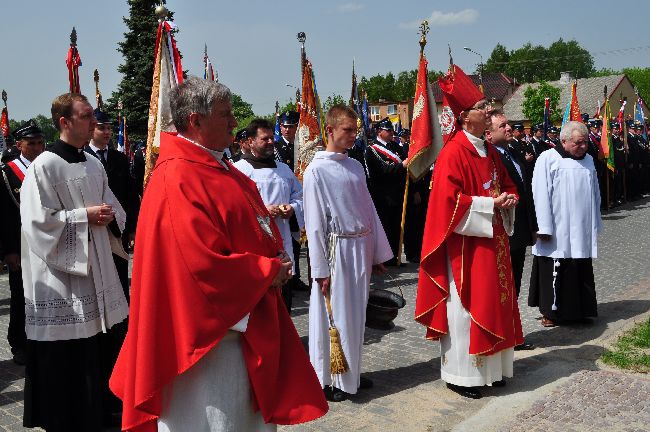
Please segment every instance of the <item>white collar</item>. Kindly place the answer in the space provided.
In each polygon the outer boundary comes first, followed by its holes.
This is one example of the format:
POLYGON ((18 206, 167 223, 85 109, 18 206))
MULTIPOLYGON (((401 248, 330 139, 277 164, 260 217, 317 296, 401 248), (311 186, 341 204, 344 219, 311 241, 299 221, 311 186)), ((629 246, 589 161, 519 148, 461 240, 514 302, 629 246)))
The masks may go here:
POLYGON ((197 142, 190 139, 180 134, 177 135, 177 136, 203 149, 213 156, 222 166, 228 170, 227 164, 223 161, 224 152, 223 151, 213 150, 206 147, 202 145, 197 142))
POLYGON ((487 156, 487 152, 484 144, 484 140, 471 134, 467 130, 463 129, 463 131, 470 142, 475 148, 480 156, 482 157, 486 157, 487 156))
POLYGON ((29 167, 31 163, 31 162, 24 157, 21 152, 21 155, 20 153, 19 158, 22 163, 25 167, 29 167))
POLYGON ((382 138, 376 137, 377 141, 383 145, 383 146, 387 146, 388 144, 388 143, 381 139, 382 138))
POLYGON ((97 152, 104 150, 108 150, 108 148, 102 149, 101 149, 94 145, 94 143, 92 140, 89 142, 89 146, 91 150, 97 154, 100 154, 97 152))

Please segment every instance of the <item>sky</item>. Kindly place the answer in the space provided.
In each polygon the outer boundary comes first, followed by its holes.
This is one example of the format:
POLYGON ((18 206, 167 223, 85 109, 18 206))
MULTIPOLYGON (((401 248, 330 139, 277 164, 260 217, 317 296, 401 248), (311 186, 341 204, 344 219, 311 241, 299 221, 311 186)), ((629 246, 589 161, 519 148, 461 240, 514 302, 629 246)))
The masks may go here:
MULTIPOLYGON (((417 69, 419 48, 417 27, 423 19, 428 19, 431 27, 425 52, 431 70, 446 70, 448 64, 447 45, 451 46, 454 62, 468 72, 474 72, 480 57, 462 49, 468 46, 486 61, 497 42, 514 50, 528 42, 545 46, 560 38, 576 40, 594 56, 596 68, 650 67, 650 33, 647 29, 650 5, 648 0, 620 0, 614 4, 598 0, 591 3, 549 0, 543 3, 520 0, 465 1, 413 0, 390 1, 382 0, 279 1, 257 0, 221 1, 197 0, 167 0, 167 7, 175 13, 174 20, 179 29, 176 40, 183 57, 183 66, 190 74, 202 76, 204 44, 222 83, 251 103, 256 114, 265 115, 273 112, 276 99, 282 105, 295 96, 295 87, 300 86, 300 45, 295 36, 300 31, 307 33, 306 50, 315 70, 317 87, 322 101, 334 93, 349 98, 353 58, 358 77, 417 69)), ((116 48, 126 30, 122 17, 129 14, 127 0, 24 0, 20 1, 2 0, 0 4, 0 38, 3 54, 0 66, 0 89, 7 90, 10 119, 23 120, 39 114, 49 115, 51 99, 69 89, 65 62, 72 26, 77 27, 78 48, 83 64, 80 69, 81 91, 94 100, 93 70, 97 68, 100 74, 100 89, 107 100, 122 78, 116 69, 124 60, 116 48)))

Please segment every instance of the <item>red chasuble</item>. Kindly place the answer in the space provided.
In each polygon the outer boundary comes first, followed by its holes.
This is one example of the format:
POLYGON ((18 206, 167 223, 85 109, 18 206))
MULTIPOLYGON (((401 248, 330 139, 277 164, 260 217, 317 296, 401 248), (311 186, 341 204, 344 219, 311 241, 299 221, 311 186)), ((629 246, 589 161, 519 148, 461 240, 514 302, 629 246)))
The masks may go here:
POLYGON ((283 302, 279 290, 269 287, 280 266, 277 256, 282 246, 280 234, 265 208, 254 183, 232 166, 227 171, 207 152, 172 134, 162 133, 160 155, 144 196, 136 236, 128 333, 110 380, 110 388, 123 402, 122 430, 155 432, 162 405, 163 388, 192 366, 217 345, 228 330, 250 312, 247 330, 241 335, 242 348, 251 385, 253 407, 261 412, 266 423, 293 424, 309 421, 324 415, 328 409, 321 387, 283 302))
POLYGON ((503 227, 500 213, 496 208, 493 223, 493 238, 463 236, 453 232, 471 206, 473 196, 492 196, 504 192, 516 194, 516 187, 509 177, 495 148, 488 144, 487 157, 481 157, 463 132, 459 130, 443 148, 436 162, 425 228, 415 313, 415 320, 427 327, 426 338, 437 339, 448 333, 446 301, 449 295, 447 254, 451 263, 453 277, 463 306, 471 315, 469 355, 489 355, 524 342, 510 259, 508 237, 503 227))

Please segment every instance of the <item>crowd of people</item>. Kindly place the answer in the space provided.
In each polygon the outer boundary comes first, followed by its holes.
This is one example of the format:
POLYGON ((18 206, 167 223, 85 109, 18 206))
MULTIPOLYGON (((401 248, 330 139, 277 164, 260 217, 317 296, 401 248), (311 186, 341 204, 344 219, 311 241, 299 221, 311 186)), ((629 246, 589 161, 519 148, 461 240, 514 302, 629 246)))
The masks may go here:
MULTIPOLYGON (((299 117, 294 111, 281 114, 279 140, 274 139, 274 124, 258 118, 236 134, 229 89, 217 82, 190 77, 169 94, 175 132, 162 132, 157 162, 146 188, 142 188, 144 154, 138 149, 131 167, 125 155, 111 148, 111 119, 80 94, 63 94, 52 102, 52 118, 61 138, 46 148, 39 126, 31 122, 14 132, 17 154, 3 166, 1 242, 11 286, 11 313, 8 337, 15 363, 25 364, 24 425, 52 431, 97 431, 116 422, 129 431, 275 430, 276 425, 307 422, 325 415, 329 404, 374 387, 372 381, 362 374, 362 352, 371 275, 384 273, 387 266, 399 267, 402 208, 408 169, 408 129, 397 134, 388 118, 377 123, 372 137, 359 137, 355 110, 339 104, 330 108, 325 117, 326 146, 316 153, 300 182, 294 173, 294 143, 299 117), (290 317, 294 290, 309 290, 309 349, 305 351, 290 317), (309 285, 300 280, 299 256, 307 248, 309 285), (129 248, 134 244, 132 276, 128 277, 129 248), (334 356, 344 357, 344 369, 334 370, 334 356)), ((538 127, 530 138, 491 104, 458 67, 454 76, 440 78, 441 88, 455 119, 455 129, 428 174, 408 189, 404 238, 405 260, 420 264, 415 320, 425 326, 427 338, 441 341, 441 377, 449 389, 468 398, 481 398, 481 386, 504 386, 513 373, 514 350, 536 349, 523 335, 518 304, 528 246, 534 255, 527 305, 540 309, 542 325, 549 327, 598 316, 592 259, 597 257, 597 239, 601 224, 602 161, 591 154, 598 137, 598 123, 568 122, 545 142, 538 127)), ((637 134, 627 140, 628 196, 632 199, 648 189, 647 143, 637 134)))

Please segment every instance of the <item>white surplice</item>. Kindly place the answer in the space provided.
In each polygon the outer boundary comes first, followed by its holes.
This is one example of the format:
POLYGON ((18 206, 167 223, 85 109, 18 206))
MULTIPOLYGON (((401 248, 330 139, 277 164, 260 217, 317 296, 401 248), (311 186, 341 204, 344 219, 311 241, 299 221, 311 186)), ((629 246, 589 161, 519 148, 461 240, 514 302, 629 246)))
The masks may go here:
POLYGON ((600 196, 598 180, 592 157, 588 154, 580 161, 568 157, 563 158, 556 150, 544 152, 537 160, 533 174, 532 189, 538 226, 538 233, 551 235, 551 239, 547 241, 538 240, 532 250, 533 255, 554 258, 597 258, 597 235, 602 229, 600 210, 600 196))
MULTIPOLYGON (((303 202, 303 193, 302 186, 287 164, 276 161, 277 168, 259 168, 255 169, 247 160, 241 159, 233 165, 255 182, 262 199, 266 205, 271 205, 288 204, 293 208, 296 219, 300 228, 304 227, 303 202)), ((274 219, 278 227, 283 240, 284 249, 293 260, 293 249, 289 219, 277 217, 274 219)))
MULTIPOLYGON (((471 317, 469 313, 462 305, 453 276, 448 255, 447 264, 450 295, 447 300, 447 317, 449 329, 449 333, 440 338, 441 346, 441 379, 448 383, 466 387, 489 385, 496 381, 500 381, 504 377, 513 377, 514 348, 509 348, 490 355, 469 355, 471 317)), ((483 197, 473 196, 470 208, 465 214, 454 231, 459 235, 493 238, 494 199, 490 197, 483 197)), ((514 208, 509 210, 501 210, 503 225, 507 234, 511 235, 514 229, 514 208)), ((487 156, 483 140, 464 131, 466 135, 481 157, 487 156)))
POLYGON ((360 163, 344 154, 324 151, 316 153, 304 176, 305 223, 309 247, 311 275, 314 279, 311 292, 309 312, 309 349, 310 359, 322 386, 331 385, 351 394, 357 393, 360 379, 361 356, 365 327, 365 321, 372 265, 382 263, 393 257, 388 241, 367 188, 365 173, 360 163), (347 373, 331 376, 330 371, 330 344, 328 320, 324 297, 315 278, 332 277, 330 286, 334 323, 339 332, 344 353, 350 368, 347 373))
POLYGON ((86 162, 69 163, 53 152, 43 152, 30 166, 21 188, 22 262, 26 317, 26 332, 29 340, 50 341, 87 338, 103 331, 124 320, 128 314, 128 305, 116 271, 111 251, 108 227, 89 224, 86 208, 104 203, 112 205, 118 225, 123 231, 126 219, 125 212, 109 188, 105 171, 98 159, 89 157, 86 162))

